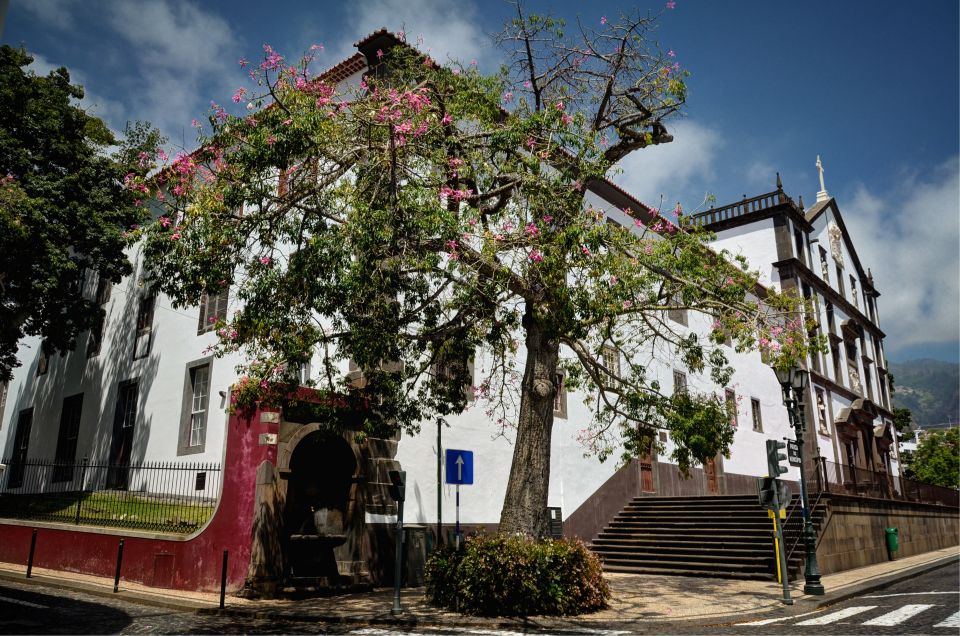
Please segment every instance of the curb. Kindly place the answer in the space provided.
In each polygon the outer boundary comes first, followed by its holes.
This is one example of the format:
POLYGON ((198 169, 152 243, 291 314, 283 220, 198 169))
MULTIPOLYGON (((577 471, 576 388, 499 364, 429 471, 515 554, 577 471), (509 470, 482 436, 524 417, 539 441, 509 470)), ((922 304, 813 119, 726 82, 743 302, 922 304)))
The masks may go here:
MULTIPOLYGON (((532 618, 519 618, 512 620, 492 618, 488 620, 457 616, 453 620, 464 626, 469 625, 480 628, 518 630, 577 630, 592 631, 596 629, 678 623, 694 626, 724 626, 743 622, 744 618, 783 610, 785 616, 822 609, 859 595, 886 588, 896 583, 925 574, 960 561, 960 555, 950 555, 902 570, 879 576, 872 580, 848 585, 845 589, 821 597, 808 595, 801 598, 792 606, 774 605, 736 613, 737 621, 728 623, 732 613, 728 612, 689 618, 675 617, 669 618, 580 622, 575 619, 567 622, 560 618, 547 617, 542 621, 532 618)), ((372 625, 402 627, 449 627, 452 620, 440 620, 430 617, 380 615, 376 616, 334 615, 270 608, 265 609, 232 607, 220 608, 207 602, 173 598, 132 590, 121 590, 115 594, 110 588, 85 582, 60 579, 46 575, 35 575, 28 579, 23 574, 0 570, 0 579, 23 584, 44 586, 57 589, 77 591, 101 597, 122 600, 150 606, 204 615, 296 622, 320 622, 329 624, 372 625)))
POLYGON ((172 598, 139 591, 121 589, 115 593, 109 588, 95 584, 61 579, 45 575, 34 574, 30 578, 26 578, 23 574, 6 571, 0 571, 0 580, 29 585, 40 585, 55 589, 76 591, 104 598, 118 599, 133 602, 144 605, 167 609, 198 613, 206 609, 210 609, 210 605, 199 601, 172 598))
POLYGON ((960 561, 960 555, 951 555, 933 561, 917 565, 907 569, 892 573, 878 576, 876 580, 852 584, 849 588, 833 594, 829 594, 822 597, 813 597, 801 599, 799 603, 806 603, 808 606, 816 602, 815 609, 821 609, 849 599, 856 596, 888 587, 896 583, 916 577, 960 561))

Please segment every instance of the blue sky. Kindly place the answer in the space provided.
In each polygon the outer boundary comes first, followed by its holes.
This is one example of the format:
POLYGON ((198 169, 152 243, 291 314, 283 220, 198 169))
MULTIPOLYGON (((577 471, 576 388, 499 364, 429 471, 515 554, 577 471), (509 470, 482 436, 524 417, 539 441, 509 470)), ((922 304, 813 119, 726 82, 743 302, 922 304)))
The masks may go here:
MULTIPOLYGON (((613 21, 622 7, 664 12, 656 38, 692 73, 686 117, 673 125, 676 142, 640 153, 626 163, 619 181, 648 203, 681 201, 688 210, 712 192, 721 203, 772 190, 778 170, 788 193, 813 203, 818 186, 814 162, 818 153, 823 159, 827 189, 837 200, 864 264, 871 267, 882 295, 879 305, 891 360, 926 356, 956 362, 960 356, 960 222, 958 68, 958 3, 954 0, 930 0, 912 3, 869 0, 820 2, 676 0, 676 9, 666 11, 663 2, 622 4, 604 2, 529 2, 528 10, 598 25, 602 15, 613 21)), ((489 38, 512 14, 512 5, 500 1, 374 0, 355 2, 192 2, 188 0, 13 0, 1 41, 24 46, 37 57, 38 72, 64 64, 87 90, 86 104, 118 131, 128 119, 147 119, 159 126, 175 146, 192 147, 191 119, 204 115, 211 99, 224 103, 245 78, 235 62, 242 56, 256 58, 267 41, 291 58, 318 42, 326 47, 317 65, 330 66, 352 51, 351 43, 380 26, 418 36, 439 60, 449 55, 493 70, 502 57, 489 38)))

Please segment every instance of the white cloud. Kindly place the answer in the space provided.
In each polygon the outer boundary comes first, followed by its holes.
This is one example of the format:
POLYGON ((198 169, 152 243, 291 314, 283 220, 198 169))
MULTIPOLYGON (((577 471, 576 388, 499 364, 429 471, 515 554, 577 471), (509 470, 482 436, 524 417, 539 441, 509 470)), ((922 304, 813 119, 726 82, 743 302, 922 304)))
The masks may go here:
POLYGON ((351 54, 355 52, 352 44, 368 34, 383 27, 396 33, 405 29, 408 41, 441 62, 454 59, 466 64, 476 59, 482 66, 485 57, 494 52, 491 39, 478 25, 482 22, 474 5, 465 1, 449 2, 442 0, 371 0, 366 2, 351 3, 347 9, 347 24, 343 31, 346 38, 335 50, 351 54))
POLYGON ((872 269, 876 286, 882 295, 878 302, 882 327, 888 335, 888 351, 892 353, 912 345, 953 343, 960 339, 960 286, 957 281, 960 270, 960 161, 954 156, 928 174, 905 176, 887 192, 871 192, 862 185, 856 187, 853 198, 848 202, 839 201, 844 218, 863 265, 872 269))
POLYGON ((649 205, 659 205, 662 195, 664 204, 670 206, 679 200, 687 210, 698 205, 702 202, 690 198, 692 192, 705 192, 714 178, 714 166, 717 152, 722 144, 722 137, 715 131, 692 120, 681 120, 668 127, 675 140, 669 143, 650 147, 633 153, 619 163, 622 173, 613 177, 616 183, 649 205))
POLYGON ((23 3, 18 3, 20 8, 30 14, 45 26, 61 29, 70 29, 73 25, 71 14, 72 10, 77 6, 79 0, 33 0, 23 3))
MULTIPOLYGON (((153 0, 146 2, 119 0, 83 4, 76 0, 45 0, 24 5, 38 19, 56 28, 76 28, 80 11, 87 12, 85 19, 96 21, 108 30, 96 52, 98 68, 80 68, 73 62, 66 64, 75 83, 84 85, 86 96, 81 103, 116 131, 121 131, 128 120, 147 120, 170 138, 172 149, 193 149, 195 135, 189 124, 193 118, 203 120, 211 101, 228 102, 233 90, 247 80, 235 62, 245 50, 226 19, 192 0, 153 0), (103 98, 103 93, 119 96, 114 100, 103 98), (98 84, 85 81, 95 74, 98 84), (124 42, 122 47, 116 45, 117 39, 124 42)), ((58 65, 34 53, 34 71, 45 73, 58 65)))

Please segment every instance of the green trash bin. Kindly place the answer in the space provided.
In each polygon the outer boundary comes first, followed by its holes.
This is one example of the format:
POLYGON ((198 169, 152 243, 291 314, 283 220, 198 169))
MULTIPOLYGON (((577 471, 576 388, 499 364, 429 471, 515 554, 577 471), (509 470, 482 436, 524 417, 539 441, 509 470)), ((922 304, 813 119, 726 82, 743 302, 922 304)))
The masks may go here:
POLYGON ((894 559, 896 553, 899 549, 899 528, 891 527, 885 529, 886 535, 886 543, 890 560, 894 559))

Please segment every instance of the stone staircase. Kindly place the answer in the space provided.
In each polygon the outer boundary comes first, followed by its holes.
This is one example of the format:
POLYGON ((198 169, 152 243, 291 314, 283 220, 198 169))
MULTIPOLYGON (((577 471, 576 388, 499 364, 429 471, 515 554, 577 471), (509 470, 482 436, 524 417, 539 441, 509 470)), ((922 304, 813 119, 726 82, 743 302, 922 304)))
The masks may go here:
MULTIPOLYGON (((773 525, 765 509, 759 507, 756 495, 744 495, 695 497, 639 497, 632 500, 592 542, 592 549, 602 559, 604 570, 612 572, 719 577, 768 580, 776 574, 772 537, 773 525)), ((795 495, 787 512, 792 513, 785 527, 785 544, 789 551, 802 530, 802 523, 799 497, 795 495)), ((792 579, 799 573, 805 551, 802 539, 796 545, 787 565, 792 579)), ((826 502, 821 502, 814 511, 812 518, 817 533, 826 516, 826 502)))

